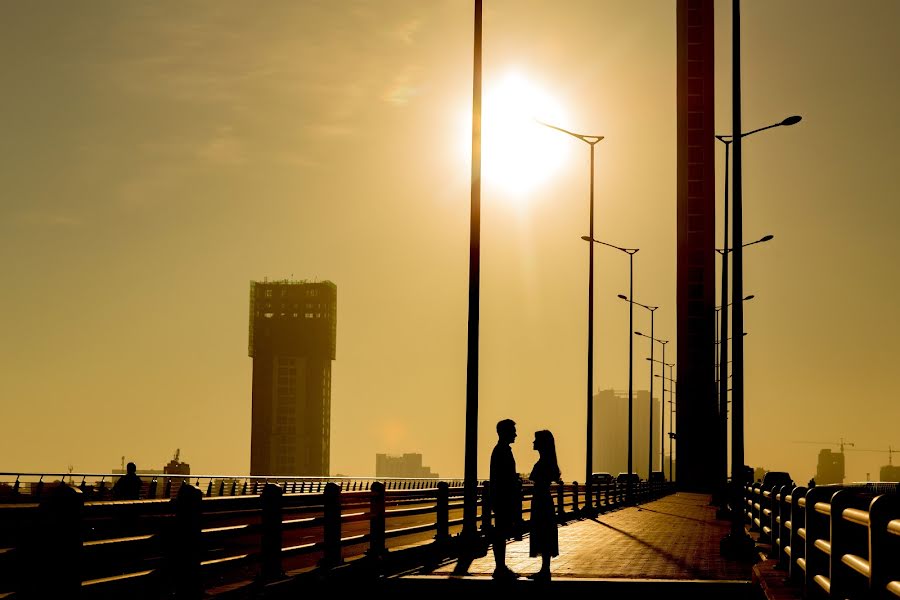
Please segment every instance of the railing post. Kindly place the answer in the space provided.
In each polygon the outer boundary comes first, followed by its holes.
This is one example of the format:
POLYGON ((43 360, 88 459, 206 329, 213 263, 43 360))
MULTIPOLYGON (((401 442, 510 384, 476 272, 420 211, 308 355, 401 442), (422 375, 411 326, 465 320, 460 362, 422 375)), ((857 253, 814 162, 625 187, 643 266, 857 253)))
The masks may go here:
POLYGON ((449 528, 449 486, 447 482, 441 481, 437 485, 436 520, 436 530, 435 541, 439 543, 444 543, 450 539, 449 528))
POLYGON ((876 497, 869 505, 869 557, 871 569, 870 573, 869 590, 874 598, 889 597, 886 587, 890 582, 900 580, 900 567, 897 560, 897 553, 900 548, 900 543, 892 533, 888 531, 888 523, 895 519, 900 519, 900 498, 895 494, 884 494, 876 497))
POLYGON ((380 482, 376 482, 371 486, 370 513, 370 542, 367 554, 371 559, 378 560, 383 558, 386 552, 385 529, 386 529, 385 516, 385 492, 384 485, 380 482))
POLYGON ((201 598, 203 594, 200 566, 202 549, 201 517, 203 493, 199 487, 184 480, 179 487, 178 495, 173 499, 175 510, 174 530, 169 551, 171 559, 172 575, 176 598, 180 600, 201 598))
POLYGON ((261 533, 261 569, 260 576, 263 581, 272 581, 284 577, 281 558, 282 552, 283 524, 282 519, 283 489, 275 484, 266 484, 261 495, 262 510, 261 533))
POLYGON ((153 477, 148 487, 147 498, 150 499, 155 499, 157 493, 158 479, 155 477, 153 477))
POLYGON ((62 482, 40 503, 38 529, 33 539, 29 539, 25 560, 25 573, 22 579, 23 598, 52 598, 79 597, 81 588, 82 516, 84 494, 77 488, 62 482))
POLYGON ((323 495, 324 507, 324 555, 320 563, 321 567, 329 568, 342 564, 341 529, 341 515, 340 496, 341 490, 340 486, 332 482, 328 482, 325 486, 323 495))
POLYGON ((483 481, 481 497, 482 502, 481 521, 481 529, 482 535, 486 536, 489 539, 491 528, 492 530, 492 496, 489 481, 483 481))
POLYGON ((557 506, 557 516, 560 521, 565 521, 564 492, 564 485, 558 483, 556 484, 557 506))
POLYGON ((574 514, 578 513, 579 509, 578 505, 579 503, 579 495, 578 482, 574 480, 573 485, 573 492, 572 513, 574 514))

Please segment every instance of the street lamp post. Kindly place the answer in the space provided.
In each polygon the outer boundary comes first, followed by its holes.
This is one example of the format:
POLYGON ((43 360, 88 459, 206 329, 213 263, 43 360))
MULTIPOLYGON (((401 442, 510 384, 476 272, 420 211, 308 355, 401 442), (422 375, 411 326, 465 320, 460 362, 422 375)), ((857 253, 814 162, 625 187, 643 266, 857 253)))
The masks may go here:
MULTIPOLYGON (((665 374, 664 367, 667 363, 665 363, 665 353, 666 345, 670 341, 657 339, 650 336, 651 344, 651 357, 647 359, 651 364, 651 391, 652 389, 652 381, 653 377, 659 377, 653 373, 653 363, 662 363, 661 371, 665 374), (662 345, 662 360, 657 360, 653 358, 652 345, 654 341, 662 345)), ((661 395, 660 416, 661 423, 660 470, 664 472, 665 429, 664 407, 665 403, 665 386, 663 382, 661 395)), ((651 417, 650 421, 652 430, 652 398, 651 399, 651 417)), ((635 332, 636 335, 647 337, 640 332, 635 332)), ((651 432, 651 453, 652 451, 652 431, 651 432)))
POLYGON ((675 365, 675 363, 664 363, 664 366, 668 366, 670 371, 668 379, 664 375, 660 376, 658 375, 655 377, 661 377, 664 382, 668 381, 670 385, 669 391, 670 393, 670 398, 669 402, 670 408, 669 443, 669 481, 674 481, 673 472, 673 441, 676 435, 673 431, 675 407, 674 409, 675 402, 673 396, 677 382, 672 376, 672 369, 675 365))
MULTIPOLYGON (((722 463, 726 473, 724 476, 727 480, 727 422, 726 411, 723 409, 724 403, 720 387, 722 366, 718 358, 715 364, 715 377, 717 393, 719 400, 720 429, 719 433, 722 443, 722 463)), ((723 306, 716 306, 714 309, 716 316, 716 333, 715 344, 717 357, 719 354, 719 344, 722 343, 720 331, 719 313, 723 306)), ((744 297, 744 301, 752 300, 756 296, 751 294, 744 297)), ((721 332, 724 336, 724 327, 721 332)), ((721 250, 716 249, 717 253, 721 250)), ((726 364, 731 362, 729 359, 726 364)), ((726 307, 731 305, 730 302, 726 307)), ((723 507, 724 505, 724 497, 723 499, 723 507)))
MULTIPOLYGON (((628 445, 627 462, 628 478, 626 495, 630 498, 631 484, 631 476, 633 472, 633 443, 632 439, 633 429, 633 340, 631 333, 633 330, 633 301, 629 301, 629 392, 628 415, 628 445)), ((629 256, 629 297, 633 297, 633 255, 640 250, 636 248, 624 248, 595 239, 591 236, 581 236, 583 240, 599 244, 621 251, 629 256)), ((589 244, 592 248, 594 244, 589 244)))
MULTIPOLYGON (((732 111, 732 141, 734 145, 734 180, 732 184, 732 238, 735 244, 732 259, 734 270, 731 283, 733 298, 743 298, 744 257, 742 240, 743 236, 741 146, 741 138, 774 127, 799 123, 801 116, 791 116, 778 123, 743 133, 741 122, 741 0, 732 0, 732 111)), ((734 357, 734 376, 731 421, 732 432, 731 439, 732 517, 730 535, 722 541, 722 550, 727 554, 750 555, 753 545, 744 532, 743 520, 739 506, 742 474, 744 462, 744 346, 742 336, 736 334, 744 331, 744 313, 742 302, 736 301, 732 310, 734 319, 732 325, 735 339, 732 350, 734 357)), ((727 266, 722 278, 722 306, 727 305, 727 266)), ((719 385, 720 398, 727 394, 727 387, 720 380, 719 385)), ((725 344, 721 344, 721 365, 726 363, 725 344)), ((728 230, 728 216, 725 212, 725 236, 728 230)), ((725 143, 727 162, 727 149, 729 145, 725 140, 717 136, 718 140, 725 143)), ((723 309, 723 319, 727 322, 727 311, 723 309)), ((728 248, 727 238, 722 248, 728 248)))
MULTIPOLYGON (((722 281, 721 286, 722 302, 721 306, 732 306, 728 301, 728 254, 734 249, 728 247, 728 185, 729 151, 735 136, 729 135, 716 135, 715 138, 725 146, 725 200, 722 206, 722 212, 724 224, 722 228, 723 243, 721 248, 715 248, 722 257, 722 281)), ((740 159, 737 152, 741 139, 763 131, 777 127, 787 127, 800 122, 802 118, 798 115, 793 115, 778 122, 743 133, 738 138, 738 142, 735 146, 735 186, 739 186, 739 165, 740 159)), ((728 477, 727 444, 728 434, 727 430, 719 432, 722 451, 721 467, 719 473, 720 485, 724 487, 728 477)), ((723 416, 726 412, 724 404, 724 399, 727 395, 720 377, 718 390, 719 402, 719 414, 723 416)), ((770 240, 776 236, 767 235, 755 241, 740 245, 741 249, 770 240)), ((728 310, 723 308, 721 319, 723 336, 728 327, 728 310)), ((728 358, 728 349, 723 345, 719 350, 719 364, 725 363, 728 358)), ((735 191, 735 203, 740 202, 739 191, 735 191)), ((735 240, 741 237, 735 225, 735 240)), ((727 420, 723 426, 727 428, 727 420)))
MULTIPOLYGON (((656 306, 648 306, 636 301, 634 303, 645 308, 650 311, 650 336, 645 335, 639 331, 635 331, 634 334, 650 339, 650 429, 648 446, 647 451, 647 479, 650 480, 650 474, 653 473, 653 342, 659 342, 663 348, 663 361, 665 364, 666 356, 666 345, 670 340, 659 340, 653 337, 653 313, 660 307, 656 306)), ((619 293, 619 297, 623 300, 631 300, 625 296, 619 293)), ((662 413, 661 407, 659 412, 662 413)))
MULTIPOLYGON (((592 468, 593 406, 593 359, 594 267, 594 252, 593 245, 589 244, 588 308, 587 377, 586 459, 585 464, 585 507, 593 506, 591 486, 592 468)), ((588 144, 590 148, 589 237, 593 240, 594 232, 594 173, 595 169, 594 146, 602 140, 604 136, 585 135, 576 133, 539 121, 539 123, 545 126, 567 134, 588 144)))
POLYGON ((463 538, 471 548, 477 536, 477 483, 478 370, 479 360, 480 287, 480 208, 481 186, 481 144, 482 22, 482 0, 475 0, 474 27, 472 142, 471 187, 468 306, 466 385, 466 430, 465 434, 463 538))

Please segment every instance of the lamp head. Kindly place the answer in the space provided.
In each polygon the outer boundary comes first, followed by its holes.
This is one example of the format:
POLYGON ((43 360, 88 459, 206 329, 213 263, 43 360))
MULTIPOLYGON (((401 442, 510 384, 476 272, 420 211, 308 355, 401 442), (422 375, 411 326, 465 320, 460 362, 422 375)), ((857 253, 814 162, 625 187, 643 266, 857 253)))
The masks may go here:
POLYGON ((783 126, 790 126, 795 124, 801 121, 802 117, 798 115, 794 115, 786 118, 780 123, 783 126))
POLYGON ((618 298, 625 300, 628 300, 628 297, 623 294, 617 294, 618 298))
POLYGON ((742 299, 745 301, 751 300, 751 299, 755 298, 755 295, 751 294, 746 296, 742 299))
POLYGON ((580 237, 582 238, 581 239, 588 242, 592 241, 590 237, 585 235, 580 237))
POLYGON ((634 331, 635 335, 642 336, 644 336, 644 334, 638 331, 634 331))
POLYGON ((775 237, 771 233, 760 238, 760 242, 766 242, 771 240, 775 237))

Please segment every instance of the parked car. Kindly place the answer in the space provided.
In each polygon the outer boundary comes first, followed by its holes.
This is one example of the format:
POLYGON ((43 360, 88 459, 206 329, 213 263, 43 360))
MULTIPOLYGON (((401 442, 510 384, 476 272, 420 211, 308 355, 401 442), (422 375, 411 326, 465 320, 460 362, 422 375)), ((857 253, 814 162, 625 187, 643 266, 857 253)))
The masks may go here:
POLYGON ((592 474, 592 481, 596 484, 608 484, 613 482, 613 477, 610 473, 606 472, 597 472, 592 474))
POLYGON ((622 484, 626 484, 629 480, 633 483, 640 483, 640 478, 637 473, 633 473, 629 474, 625 472, 620 472, 616 478, 616 482, 622 484))
POLYGON ((650 476, 649 479, 650 482, 665 482, 665 477, 662 471, 653 471, 650 476))
POLYGON ((793 482, 788 472, 779 472, 771 471, 766 473, 763 479, 762 484, 763 489, 770 490, 774 486, 778 486, 779 489, 783 485, 791 485, 793 482))

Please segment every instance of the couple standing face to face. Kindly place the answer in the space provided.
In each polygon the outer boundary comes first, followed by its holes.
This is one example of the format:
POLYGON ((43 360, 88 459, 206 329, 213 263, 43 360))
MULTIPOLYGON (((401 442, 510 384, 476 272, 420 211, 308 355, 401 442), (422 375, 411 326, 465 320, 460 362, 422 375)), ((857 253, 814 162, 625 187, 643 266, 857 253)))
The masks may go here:
MULTIPOLYGON (((505 444, 512 444, 518 436, 515 423, 509 419, 498 422, 497 430, 499 442, 505 444)), ((536 431, 533 443, 533 449, 539 452, 545 451, 555 447, 555 442, 552 433, 548 430, 536 431)))

